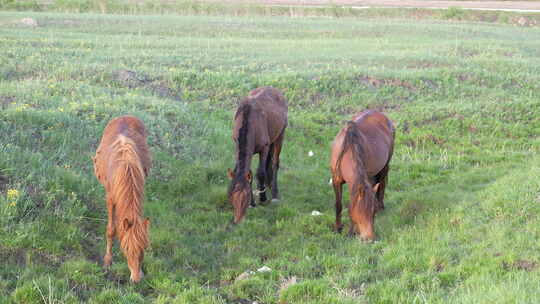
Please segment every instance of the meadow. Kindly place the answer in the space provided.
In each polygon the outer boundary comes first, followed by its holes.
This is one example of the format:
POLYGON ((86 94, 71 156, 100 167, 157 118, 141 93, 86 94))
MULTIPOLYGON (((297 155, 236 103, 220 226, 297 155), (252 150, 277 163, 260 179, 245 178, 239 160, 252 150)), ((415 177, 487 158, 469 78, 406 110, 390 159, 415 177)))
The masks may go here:
POLYGON ((139 16, 0 12, 0 303, 516 303, 540 302, 540 113, 540 29, 498 24, 400 18, 341 18, 266 16, 139 16), (151 246, 145 257, 146 276, 138 285, 129 284, 129 270, 116 244, 111 271, 104 271, 101 266, 105 245, 106 212, 103 189, 94 176, 91 160, 107 121, 125 113, 141 117, 148 129, 154 165, 146 184, 145 215, 149 217, 151 246), (368 108, 386 112, 398 129, 385 202, 386 209, 376 216, 377 242, 368 243, 331 231, 334 220, 334 193, 328 184, 330 144, 337 132, 356 112, 368 108), (289 100, 289 122, 280 166, 281 202, 249 209, 243 223, 232 226, 232 208, 227 200, 227 168, 233 168, 232 120, 237 102, 252 89, 265 84, 281 89, 289 100), (18 20, 32 16, 40 26, 24 27, 18 20), (254 273, 241 280, 237 278, 250 269, 254 273), (270 271, 256 272, 265 265, 270 271))

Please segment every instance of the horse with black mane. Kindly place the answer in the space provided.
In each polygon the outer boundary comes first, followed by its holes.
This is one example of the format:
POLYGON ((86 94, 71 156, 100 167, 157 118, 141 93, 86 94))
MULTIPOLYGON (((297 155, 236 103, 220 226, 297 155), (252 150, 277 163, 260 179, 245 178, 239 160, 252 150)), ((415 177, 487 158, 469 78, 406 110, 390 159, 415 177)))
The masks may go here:
POLYGON ((336 211, 336 221, 335 228, 340 233, 342 229, 341 217, 342 207, 342 184, 347 183, 349 187, 350 196, 349 213, 351 220, 350 234, 359 233, 362 239, 371 240, 375 239, 374 226, 374 219, 376 212, 384 208, 384 194, 388 180, 389 164, 392 157, 395 134, 395 129, 391 121, 382 113, 372 110, 366 110, 354 116, 352 121, 348 122, 346 127, 342 128, 335 138, 332 147, 330 164, 332 176, 332 181, 336 199, 335 205, 336 211))
POLYGON ((280 199, 277 180, 279 165, 279 159, 286 127, 288 123, 287 116, 288 108, 286 99, 280 91, 272 87, 260 87, 250 92, 248 96, 241 101, 234 117, 233 139, 236 146, 236 164, 234 170, 228 169, 228 175, 231 180, 228 192, 228 196, 234 208, 234 224, 239 223, 243 218, 249 204, 255 206, 252 189, 251 161, 254 154, 259 154, 259 164, 256 175, 257 181, 257 193, 261 202, 266 202, 266 189, 271 188, 272 202, 280 199))
POLYGON ((108 212, 108 220, 106 236, 107 242, 106 253, 104 257, 104 266, 109 267, 112 262, 112 244, 115 236, 119 239, 121 248, 126 258, 131 273, 130 280, 137 283, 143 277, 142 266, 144 251, 149 244, 148 235, 149 219, 143 219, 143 209, 144 183, 151 166, 151 157, 147 144, 145 127, 138 118, 131 116, 123 116, 111 120, 106 127, 99 146, 93 159, 95 175, 106 191, 106 200, 108 212))

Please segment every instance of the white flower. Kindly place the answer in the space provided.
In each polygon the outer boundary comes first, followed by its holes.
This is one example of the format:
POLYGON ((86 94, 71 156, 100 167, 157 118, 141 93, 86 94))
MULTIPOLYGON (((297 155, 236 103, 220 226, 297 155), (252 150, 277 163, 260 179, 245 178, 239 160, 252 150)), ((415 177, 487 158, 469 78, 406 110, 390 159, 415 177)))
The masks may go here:
POLYGON ((312 211, 311 215, 314 216, 318 216, 322 215, 322 213, 316 210, 312 211))
POLYGON ((312 152, 311 149, 308 153, 309 158, 310 157, 314 156, 313 150, 312 152))

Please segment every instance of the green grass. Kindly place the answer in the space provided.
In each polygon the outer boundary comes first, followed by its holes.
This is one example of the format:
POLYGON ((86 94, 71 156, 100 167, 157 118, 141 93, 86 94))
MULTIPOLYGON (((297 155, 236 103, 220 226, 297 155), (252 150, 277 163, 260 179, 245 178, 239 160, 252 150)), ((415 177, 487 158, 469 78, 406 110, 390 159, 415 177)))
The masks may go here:
POLYGON ((16 303, 314 303, 535 303, 539 302, 540 227, 540 119, 540 29, 497 25, 399 19, 332 19, 328 18, 80 15, 0 12, 0 245, 0 303, 16 303), (145 258, 147 277, 138 285, 128 284, 129 270, 116 245, 113 268, 108 272, 101 270, 106 214, 104 191, 93 175, 91 160, 107 120, 122 114, 135 114, 146 123, 155 164, 146 185, 145 214, 151 218, 151 248, 145 258), (376 217, 377 242, 370 244, 332 232, 334 195, 329 182, 328 160, 330 143, 340 128, 356 112, 368 107, 385 111, 398 127, 385 210, 376 217), (233 167, 232 118, 237 101, 251 89, 267 84, 282 89, 289 100, 289 125, 283 150, 280 180, 283 200, 278 204, 250 209, 243 224, 231 227, 232 209, 226 198, 226 168, 233 167), (273 270, 235 282, 240 273, 266 265, 273 270), (121 69, 134 70, 142 81, 123 82, 116 76, 121 69), (26 16, 34 17, 41 26, 27 29, 14 22, 26 16), (295 276, 297 283, 287 286, 282 282, 295 276), (312 210, 323 212, 323 216, 311 217, 312 210))

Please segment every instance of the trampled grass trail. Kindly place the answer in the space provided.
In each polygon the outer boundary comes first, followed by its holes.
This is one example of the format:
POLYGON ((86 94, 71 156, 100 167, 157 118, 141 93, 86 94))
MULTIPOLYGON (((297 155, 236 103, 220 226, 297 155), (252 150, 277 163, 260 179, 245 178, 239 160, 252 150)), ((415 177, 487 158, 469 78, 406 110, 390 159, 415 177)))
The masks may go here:
POLYGON ((498 25, 400 19, 168 16, 137 16, 0 12, 0 191, 0 303, 378 303, 535 303, 539 301, 540 225, 540 119, 540 29, 498 25), (129 284, 129 270, 116 245, 113 265, 108 273, 101 268, 105 245, 106 213, 103 190, 94 177, 91 158, 108 119, 125 114, 137 115, 147 125, 154 164, 146 185, 145 215, 151 218, 151 248, 145 257, 146 278, 138 285, 129 284), (391 166, 385 210, 376 217, 377 242, 370 244, 332 232, 334 195, 329 183, 328 159, 332 138, 355 112, 368 108, 384 111, 397 125, 396 148, 391 166), (281 89, 289 100, 289 125, 282 155, 280 182, 283 198, 280 203, 249 209, 244 223, 231 226, 232 210, 226 196, 226 169, 233 166, 232 119, 237 101, 250 90, 265 84, 281 89), (17 21, 30 15, 40 25, 29 29, 17 21), (249 270, 256 272, 241 281, 236 278, 249 270), (269 272, 257 272, 263 266, 270 268, 269 272), (323 215, 312 216, 314 209, 323 215))

